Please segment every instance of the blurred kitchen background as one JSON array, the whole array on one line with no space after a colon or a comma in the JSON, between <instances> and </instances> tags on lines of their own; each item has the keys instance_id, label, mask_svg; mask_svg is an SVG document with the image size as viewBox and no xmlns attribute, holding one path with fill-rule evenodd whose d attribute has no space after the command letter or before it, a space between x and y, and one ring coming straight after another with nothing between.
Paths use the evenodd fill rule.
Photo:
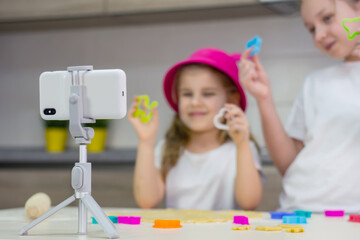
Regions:
<instances>
[{"instance_id":1,"label":"blurred kitchen background","mask_svg":"<svg viewBox=\"0 0 360 240\"><path fill-rule=\"evenodd\" d=\"M195 50L202 47L217 47L231 53L243 51L248 40L258 34L264 41L259 56L271 80L273 95L281 120L285 123L293 102L299 91L306 74L335 62L315 49L310 35L303 25L295 0L110 0L0 0L0 208L22 207L28 197L39 191L48 192L55 205L73 193L70 183L71 168L77 159L77 147L68 136L67 151L59 154L50 154L45 151L44 125L39 115L39 76L43 71L66 70L67 66L82 65L93 65L95 69L121 68L126 72L128 103L130 107L134 95L146 94L159 102L160 124L159 139L163 136L172 118L173 114L166 102L162 92L162 77L172 64L187 57ZM111 121L108 127L105 152L89 155L89 161L93 161L93 195L101 206L136 207L132 194L132 176L137 143L135 132L127 119ZM261 129L260 119L255 101L249 96L247 115L253 133L261 146L264 160L264 173L267 177L263 202L258 210L274 210L277 206L277 198L281 188L281 178L267 156Z\"/></svg>"}]
</instances>

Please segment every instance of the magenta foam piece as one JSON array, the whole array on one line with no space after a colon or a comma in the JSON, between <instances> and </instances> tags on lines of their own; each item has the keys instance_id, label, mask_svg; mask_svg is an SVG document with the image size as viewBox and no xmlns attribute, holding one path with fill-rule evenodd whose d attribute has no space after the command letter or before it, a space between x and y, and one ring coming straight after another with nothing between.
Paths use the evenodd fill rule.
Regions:
<instances>
[{"instance_id":1,"label":"magenta foam piece","mask_svg":"<svg viewBox=\"0 0 360 240\"><path fill-rule=\"evenodd\" d=\"M118 216L118 223L121 224L125 224L136 225L140 224L141 220L141 217L131 216Z\"/></svg>"},{"instance_id":2,"label":"magenta foam piece","mask_svg":"<svg viewBox=\"0 0 360 240\"><path fill-rule=\"evenodd\" d=\"M249 225L248 217L244 216L234 216L233 222L234 224Z\"/></svg>"},{"instance_id":3,"label":"magenta foam piece","mask_svg":"<svg viewBox=\"0 0 360 240\"><path fill-rule=\"evenodd\" d=\"M330 217L343 217L344 215L344 210L325 210L324 212L325 216Z\"/></svg>"}]
</instances>

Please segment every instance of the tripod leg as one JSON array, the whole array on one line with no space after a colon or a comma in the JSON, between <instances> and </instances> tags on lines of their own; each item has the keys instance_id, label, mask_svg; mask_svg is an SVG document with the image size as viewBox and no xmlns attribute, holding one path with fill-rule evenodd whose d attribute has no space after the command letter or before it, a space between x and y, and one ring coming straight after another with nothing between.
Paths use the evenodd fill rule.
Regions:
<instances>
[{"instance_id":1,"label":"tripod leg","mask_svg":"<svg viewBox=\"0 0 360 240\"><path fill-rule=\"evenodd\" d=\"M87 211L86 206L80 198L78 209L78 233L81 235L86 235L87 233Z\"/></svg>"},{"instance_id":2,"label":"tripod leg","mask_svg":"<svg viewBox=\"0 0 360 240\"><path fill-rule=\"evenodd\" d=\"M108 237L112 239L119 238L119 235L116 229L113 224L103 211L101 208L90 194L88 194L82 198L81 197L81 201L83 201L87 208L93 215L102 228L105 233Z\"/></svg>"},{"instance_id":3,"label":"tripod leg","mask_svg":"<svg viewBox=\"0 0 360 240\"><path fill-rule=\"evenodd\" d=\"M65 207L71 203L76 200L76 199L75 195L73 195L71 196L62 202L45 213L41 216L36 219L22 228L21 227L20 234L21 235L27 235L28 230L29 230L47 218L54 214L58 211Z\"/></svg>"}]
</instances>

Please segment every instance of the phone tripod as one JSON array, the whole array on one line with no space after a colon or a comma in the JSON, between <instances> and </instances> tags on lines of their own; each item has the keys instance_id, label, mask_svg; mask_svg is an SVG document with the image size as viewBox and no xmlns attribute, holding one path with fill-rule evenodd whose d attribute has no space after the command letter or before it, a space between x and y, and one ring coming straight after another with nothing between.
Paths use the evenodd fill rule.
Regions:
<instances>
[{"instance_id":1,"label":"phone tripod","mask_svg":"<svg viewBox=\"0 0 360 240\"><path fill-rule=\"evenodd\" d=\"M74 194L56 206L51 209L41 216L25 226L20 231L20 235L27 235L29 230L49 217L76 200L77 198L79 200L78 213L78 235L87 235L87 210L90 211L104 231L108 238L119 238L119 235L114 225L106 215L98 204L91 195L91 163L87 163L87 144L89 144L94 136L94 129L87 127L82 127L81 123L94 123L95 119L85 118L84 115L84 102L86 90L85 86L82 81L80 72L90 71L93 70L93 66L74 66L67 69L72 75L72 86L71 86L69 103L70 111L70 124L69 128L72 136L79 145L79 162L75 164L72 170L71 184L76 193Z\"/></svg>"}]
</instances>

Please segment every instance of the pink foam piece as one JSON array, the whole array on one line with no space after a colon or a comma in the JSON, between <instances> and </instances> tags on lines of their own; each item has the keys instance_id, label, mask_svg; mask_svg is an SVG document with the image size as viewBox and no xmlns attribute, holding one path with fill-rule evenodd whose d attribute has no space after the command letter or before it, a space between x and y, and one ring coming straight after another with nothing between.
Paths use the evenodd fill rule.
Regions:
<instances>
[{"instance_id":1,"label":"pink foam piece","mask_svg":"<svg viewBox=\"0 0 360 240\"><path fill-rule=\"evenodd\" d=\"M248 217L244 216L234 216L233 222L234 224L249 225Z\"/></svg>"},{"instance_id":2,"label":"pink foam piece","mask_svg":"<svg viewBox=\"0 0 360 240\"><path fill-rule=\"evenodd\" d=\"M118 216L118 223L121 224L119 223L125 224L136 225L140 224L141 220L141 217L133 216Z\"/></svg>"},{"instance_id":3,"label":"pink foam piece","mask_svg":"<svg viewBox=\"0 0 360 240\"><path fill-rule=\"evenodd\" d=\"M359 222L360 224L360 214L353 214L349 216L349 221L352 222Z\"/></svg>"},{"instance_id":4,"label":"pink foam piece","mask_svg":"<svg viewBox=\"0 0 360 240\"><path fill-rule=\"evenodd\" d=\"M330 217L340 217L344 216L344 210L325 210L324 212L325 216Z\"/></svg>"}]
</instances>

